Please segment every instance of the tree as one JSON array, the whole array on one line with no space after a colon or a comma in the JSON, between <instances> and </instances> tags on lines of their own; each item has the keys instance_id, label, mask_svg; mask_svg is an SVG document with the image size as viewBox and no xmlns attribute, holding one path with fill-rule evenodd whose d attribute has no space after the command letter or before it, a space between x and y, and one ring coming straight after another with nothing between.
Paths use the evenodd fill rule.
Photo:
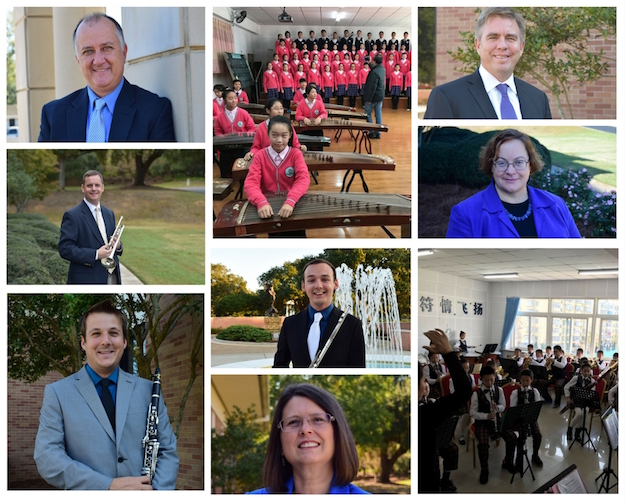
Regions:
<instances>
[{"instance_id":1,"label":"tree","mask_svg":"<svg viewBox=\"0 0 625 500\"><path fill-rule=\"evenodd\" d=\"M29 383L33 383L50 371L55 371L66 377L78 371L83 366L84 356L80 342L79 320L86 309L106 298L108 296L88 294L46 294L18 295L8 294L8 356L9 377Z\"/></svg>"},{"instance_id":2,"label":"tree","mask_svg":"<svg viewBox=\"0 0 625 500\"><path fill-rule=\"evenodd\" d=\"M515 76L520 77L528 74L549 89L555 100L560 117L572 119L574 115L569 96L572 85L582 86L594 82L608 73L610 65L617 62L604 54L603 49L597 51L593 49L593 41L599 38L614 39L616 32L616 7L580 7L574 8L532 7L514 8L525 19L527 27L525 45L522 57L515 68ZM472 73L479 67L480 59L474 47L474 31L461 32L464 43L455 53L448 51L451 56L462 64L459 70L466 73Z\"/></svg>"},{"instance_id":3,"label":"tree","mask_svg":"<svg viewBox=\"0 0 625 500\"><path fill-rule=\"evenodd\" d=\"M149 149L137 150L130 149L116 150L102 151L101 156L102 160L106 159L109 167L121 163L125 163L134 167L134 174L133 187L141 187L145 186L145 179L152 164L166 152L166 150Z\"/></svg>"},{"instance_id":4,"label":"tree","mask_svg":"<svg viewBox=\"0 0 625 500\"><path fill-rule=\"evenodd\" d=\"M228 295L239 294L243 293L245 294L249 293L246 281L240 276L234 274L224 265L219 263L211 264L211 306L214 310L214 306L219 300Z\"/></svg>"},{"instance_id":5,"label":"tree","mask_svg":"<svg viewBox=\"0 0 625 500\"><path fill-rule=\"evenodd\" d=\"M436 8L430 7L418 7L418 74L419 84L433 85L435 82L435 62L436 42L435 38L436 28Z\"/></svg>"},{"instance_id":6,"label":"tree","mask_svg":"<svg viewBox=\"0 0 625 500\"><path fill-rule=\"evenodd\" d=\"M307 382L324 388L334 395L344 411L360 453L372 452L379 458L379 482L389 483L393 467L399 458L410 450L410 378L405 376L383 376L377 375L309 377L300 375L270 376L270 402L272 414L280 394L289 384Z\"/></svg>"},{"instance_id":7,"label":"tree","mask_svg":"<svg viewBox=\"0 0 625 500\"><path fill-rule=\"evenodd\" d=\"M16 76L15 57L15 46L13 26L13 13L10 9L7 14L6 27L7 50L6 55L7 83L7 105L13 105L17 104Z\"/></svg>"},{"instance_id":8,"label":"tree","mask_svg":"<svg viewBox=\"0 0 625 500\"><path fill-rule=\"evenodd\" d=\"M267 308L263 306L267 301L255 293L239 292L221 297L217 302L211 302L211 306L215 317L240 316L263 316Z\"/></svg>"},{"instance_id":9,"label":"tree","mask_svg":"<svg viewBox=\"0 0 625 500\"><path fill-rule=\"evenodd\" d=\"M18 213L23 211L28 200L34 198L41 199L45 198L54 185L52 180L56 173L56 156L49 150L35 149L21 150L9 150L7 157L7 192L10 203L16 206Z\"/></svg>"},{"instance_id":10,"label":"tree","mask_svg":"<svg viewBox=\"0 0 625 500\"><path fill-rule=\"evenodd\" d=\"M212 428L211 443L211 475L213 488L222 488L224 493L240 493L249 491L263 487L262 472L268 435L256 421L256 414L253 408L249 408L245 411L241 411L238 407L234 407L233 413L229 416L223 433L218 434Z\"/></svg>"},{"instance_id":11,"label":"tree","mask_svg":"<svg viewBox=\"0 0 625 500\"><path fill-rule=\"evenodd\" d=\"M151 366L154 361L155 368L159 368L158 350L160 346L182 318L186 314L195 315L198 319L195 328L189 338L189 378L182 399L177 418L171 420L174 427L174 433L178 438L187 399L197 377L197 368L203 358L203 340L204 336L203 309L203 295L182 295L169 296L165 301L163 294L121 294L116 296L118 305L125 313L128 318L128 343L133 352L138 368L139 376L148 380L151 376Z\"/></svg>"}]
</instances>

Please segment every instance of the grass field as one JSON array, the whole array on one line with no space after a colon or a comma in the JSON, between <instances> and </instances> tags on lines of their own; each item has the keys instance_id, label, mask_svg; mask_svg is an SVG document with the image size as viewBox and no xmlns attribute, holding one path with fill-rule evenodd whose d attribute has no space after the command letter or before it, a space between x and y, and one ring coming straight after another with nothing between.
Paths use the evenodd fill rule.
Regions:
<instances>
[{"instance_id":1,"label":"grass field","mask_svg":"<svg viewBox=\"0 0 625 500\"><path fill-rule=\"evenodd\" d=\"M125 227L123 235L124 251L121 262L135 274L146 284L205 284L205 199L204 194L171 189L164 189L152 187L136 188L106 186L101 200L103 205L114 210L117 220L123 215ZM46 199L29 201L25 212L43 213L52 223L60 226L63 213L80 202L83 197L79 188L70 188L65 191L53 191ZM10 206L9 213L14 212L14 208Z\"/></svg>"},{"instance_id":2,"label":"grass field","mask_svg":"<svg viewBox=\"0 0 625 500\"><path fill-rule=\"evenodd\" d=\"M553 164L559 167L576 171L586 168L594 179L610 186L616 187L616 134L596 130L584 127L571 126L541 127L532 127L525 126L516 128L535 138L550 150ZM484 132L490 130L500 130L502 127L466 127L477 132Z\"/></svg>"}]
</instances>

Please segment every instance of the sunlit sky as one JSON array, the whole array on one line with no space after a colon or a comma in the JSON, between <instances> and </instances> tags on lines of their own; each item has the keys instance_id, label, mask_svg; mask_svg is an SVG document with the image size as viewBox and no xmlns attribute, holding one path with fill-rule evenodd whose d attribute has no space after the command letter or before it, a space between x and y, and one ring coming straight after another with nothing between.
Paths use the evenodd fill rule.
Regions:
<instances>
[{"instance_id":1,"label":"sunlit sky","mask_svg":"<svg viewBox=\"0 0 625 500\"><path fill-rule=\"evenodd\" d=\"M325 247L310 247L306 249L287 248L275 249L261 249L257 248L245 249L223 249L215 248L211 250L211 262L223 264L227 267L235 274L243 277L246 281L250 291L255 291L260 288L257 279L260 275L273 267L280 266L286 262L295 260L306 256L317 255L323 251Z\"/></svg>"}]
</instances>

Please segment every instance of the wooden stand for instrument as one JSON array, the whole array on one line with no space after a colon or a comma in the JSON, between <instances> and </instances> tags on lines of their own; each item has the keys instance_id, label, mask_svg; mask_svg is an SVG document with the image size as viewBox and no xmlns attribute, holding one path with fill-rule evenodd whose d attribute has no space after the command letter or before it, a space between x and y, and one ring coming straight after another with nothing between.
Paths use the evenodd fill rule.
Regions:
<instances>
[{"instance_id":1,"label":"wooden stand for instrument","mask_svg":"<svg viewBox=\"0 0 625 500\"><path fill-rule=\"evenodd\" d=\"M266 233L277 233L298 230L337 227L382 226L390 237L395 237L383 226L388 225L401 225L401 237L410 237L411 207L411 197L394 194L365 194L310 192L303 196L295 206L293 213L289 218L284 219L276 215L267 219L260 219L254 206L246 200L228 202L223 207L214 223L213 230L214 237L237 237ZM275 214L278 213L285 200L285 193L267 198Z\"/></svg>"},{"instance_id":2,"label":"wooden stand for instrument","mask_svg":"<svg viewBox=\"0 0 625 500\"><path fill-rule=\"evenodd\" d=\"M363 185L363 190L368 193L369 191L362 172L364 170L373 170L394 171L396 166L393 158L386 155L364 155L356 153L346 153L336 152L326 153L313 151L303 153L304 159L310 172L322 171L347 170L343 179L343 183L340 192L348 192L351 185L356 174L360 175ZM251 161L246 161L242 158L236 160L232 166L232 176L233 180L239 180L241 184L235 196L235 200L243 197L243 182L247 175ZM346 188L345 182L350 171L353 171L353 175Z\"/></svg>"},{"instance_id":3,"label":"wooden stand for instrument","mask_svg":"<svg viewBox=\"0 0 625 500\"><path fill-rule=\"evenodd\" d=\"M341 130L349 130L350 136L354 141L354 152L362 153L363 142L367 153L371 155L371 144L369 136L369 131L384 132L388 132L388 126L365 122L355 122L347 120L329 119L325 119L318 125L305 125L303 121L293 123L294 130L299 134L300 131L311 130L321 130L332 129L336 131L334 138L337 143L340 138ZM356 135L353 134L354 129L358 131Z\"/></svg>"}]
</instances>

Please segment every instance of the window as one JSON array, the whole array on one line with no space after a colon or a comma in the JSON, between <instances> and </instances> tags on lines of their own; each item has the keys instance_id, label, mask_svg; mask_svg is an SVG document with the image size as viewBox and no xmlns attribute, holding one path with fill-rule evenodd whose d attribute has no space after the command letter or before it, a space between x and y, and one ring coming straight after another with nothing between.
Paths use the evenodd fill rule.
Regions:
<instances>
[{"instance_id":1,"label":"window","mask_svg":"<svg viewBox=\"0 0 625 500\"><path fill-rule=\"evenodd\" d=\"M566 354L573 355L578 348L582 348L586 356L595 357L597 349L602 349L606 358L610 359L614 352L618 352L618 299L575 299L555 298L551 299L533 298L521 298L513 330L504 348L511 350L518 347L524 351L531 342L535 349L545 349L546 345L560 345Z\"/></svg>"}]
</instances>

